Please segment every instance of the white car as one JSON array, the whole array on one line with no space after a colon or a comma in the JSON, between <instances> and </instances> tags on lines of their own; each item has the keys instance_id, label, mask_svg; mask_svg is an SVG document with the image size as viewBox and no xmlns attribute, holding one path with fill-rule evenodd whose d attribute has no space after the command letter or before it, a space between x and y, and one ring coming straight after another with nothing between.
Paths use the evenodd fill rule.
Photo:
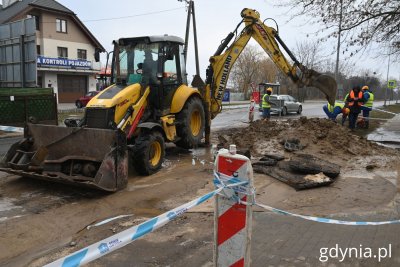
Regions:
<instances>
[{"instance_id":1,"label":"white car","mask_svg":"<svg viewBox=\"0 0 400 267\"><path fill-rule=\"evenodd\" d=\"M291 112L296 112L297 114L301 114L302 112L302 104L299 102L293 97L289 95L271 95L270 98L270 102L277 104L275 105L271 105L271 113L275 113L279 114L279 113L283 116L284 116Z\"/></svg>"}]
</instances>

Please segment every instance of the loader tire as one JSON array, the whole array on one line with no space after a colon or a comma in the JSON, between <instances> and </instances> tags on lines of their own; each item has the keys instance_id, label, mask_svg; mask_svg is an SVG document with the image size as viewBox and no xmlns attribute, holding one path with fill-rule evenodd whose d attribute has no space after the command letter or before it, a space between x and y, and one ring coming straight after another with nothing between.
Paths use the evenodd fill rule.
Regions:
<instances>
[{"instance_id":1,"label":"loader tire","mask_svg":"<svg viewBox=\"0 0 400 267\"><path fill-rule=\"evenodd\" d=\"M132 163L136 171L141 175L150 175L155 173L161 169L165 154L165 143L162 134L156 131L153 131L144 133L138 137L135 141L135 145L133 149L132 158Z\"/></svg>"},{"instance_id":2,"label":"loader tire","mask_svg":"<svg viewBox=\"0 0 400 267\"><path fill-rule=\"evenodd\" d=\"M177 120L179 124L177 128L177 134L180 139L176 144L182 148L189 149L197 146L202 141L205 125L205 115L204 108L202 102L198 97L194 97L189 99L185 104L181 112L177 114Z\"/></svg>"}]
</instances>

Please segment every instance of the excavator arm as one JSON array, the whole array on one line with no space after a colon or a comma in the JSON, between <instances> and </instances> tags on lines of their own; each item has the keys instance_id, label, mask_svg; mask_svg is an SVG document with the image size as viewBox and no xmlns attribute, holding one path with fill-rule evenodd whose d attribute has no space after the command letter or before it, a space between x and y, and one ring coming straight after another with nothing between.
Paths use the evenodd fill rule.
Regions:
<instances>
[{"instance_id":1,"label":"excavator arm","mask_svg":"<svg viewBox=\"0 0 400 267\"><path fill-rule=\"evenodd\" d=\"M251 38L255 39L269 56L279 69L293 81L299 87L307 86L316 87L325 94L329 103L334 104L337 87L336 81L331 77L305 67L294 56L281 39L275 29L267 26L260 20L260 16L257 11L250 9L243 9L241 13L242 20L237 26L234 32L231 32L223 41L215 53L210 59L210 65L207 70L207 74L205 95L205 99L208 105L209 119L213 119L221 110L221 105L223 96L232 66L235 62ZM235 36L239 27L243 22L245 26L237 36L229 47L228 45ZM294 63L292 64L288 61L282 52L280 46L284 49Z\"/></svg>"}]
</instances>

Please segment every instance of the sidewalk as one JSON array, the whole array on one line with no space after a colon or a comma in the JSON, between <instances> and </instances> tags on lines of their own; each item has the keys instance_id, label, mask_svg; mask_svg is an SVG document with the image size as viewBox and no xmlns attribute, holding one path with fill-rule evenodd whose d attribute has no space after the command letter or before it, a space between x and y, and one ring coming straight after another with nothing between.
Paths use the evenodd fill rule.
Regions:
<instances>
[{"instance_id":1,"label":"sidewalk","mask_svg":"<svg viewBox=\"0 0 400 267\"><path fill-rule=\"evenodd\" d=\"M367 139L373 141L385 143L395 143L400 145L400 115L398 114L391 119L386 122L382 125L375 131L372 133L368 135Z\"/></svg>"},{"instance_id":2,"label":"sidewalk","mask_svg":"<svg viewBox=\"0 0 400 267\"><path fill-rule=\"evenodd\" d=\"M377 226L354 226L334 225L307 221L297 218L267 213L255 213L255 225L253 233L252 246L252 262L254 266L367 266L399 266L400 262L400 240L399 238L400 228L399 224ZM388 214L385 216L370 216L362 218L365 220L383 220L391 218L397 218L399 214ZM347 253L344 257L339 251L338 255L330 254L334 257L330 257L329 252L324 254L324 249L333 249L337 247L344 252L347 248ZM388 255L379 262L378 255L379 249L387 248L391 248L391 256ZM371 248L371 257L364 253ZM349 249L352 249L352 254L349 253Z\"/></svg>"}]
</instances>

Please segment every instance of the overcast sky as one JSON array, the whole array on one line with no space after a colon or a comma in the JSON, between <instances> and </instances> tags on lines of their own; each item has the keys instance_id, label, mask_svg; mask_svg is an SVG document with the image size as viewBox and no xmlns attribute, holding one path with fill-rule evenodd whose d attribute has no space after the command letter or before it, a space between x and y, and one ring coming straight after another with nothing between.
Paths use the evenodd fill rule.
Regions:
<instances>
[{"instance_id":1,"label":"overcast sky","mask_svg":"<svg viewBox=\"0 0 400 267\"><path fill-rule=\"evenodd\" d=\"M116 0L112 1L96 0L57 0L62 4L75 12L108 52L112 50L111 41L119 38L150 35L161 35L165 34L174 35L184 38L186 25L186 14L185 3L177 0L149 0L143 1L133 0ZM208 65L208 59L214 53L221 41L229 32L233 31L241 19L240 13L243 8L256 9L261 15L262 20L269 17L275 19L278 23L280 36L294 53L296 42L301 42L307 40L307 35L318 30L318 26L303 25L305 18L300 18L288 22L287 9L276 7L268 0L194 0L197 25L201 76L205 79L205 71ZM370 69L377 72L382 78L386 80L388 58L371 59L368 52L353 59L358 69ZM195 73L193 42L191 38L188 62L188 68L189 77ZM399 79L399 63L392 62L390 76ZM335 46L335 41L325 44L325 54L332 52ZM275 26L269 22L266 22L268 26ZM335 55L332 55L332 60L335 60Z\"/></svg>"}]
</instances>

